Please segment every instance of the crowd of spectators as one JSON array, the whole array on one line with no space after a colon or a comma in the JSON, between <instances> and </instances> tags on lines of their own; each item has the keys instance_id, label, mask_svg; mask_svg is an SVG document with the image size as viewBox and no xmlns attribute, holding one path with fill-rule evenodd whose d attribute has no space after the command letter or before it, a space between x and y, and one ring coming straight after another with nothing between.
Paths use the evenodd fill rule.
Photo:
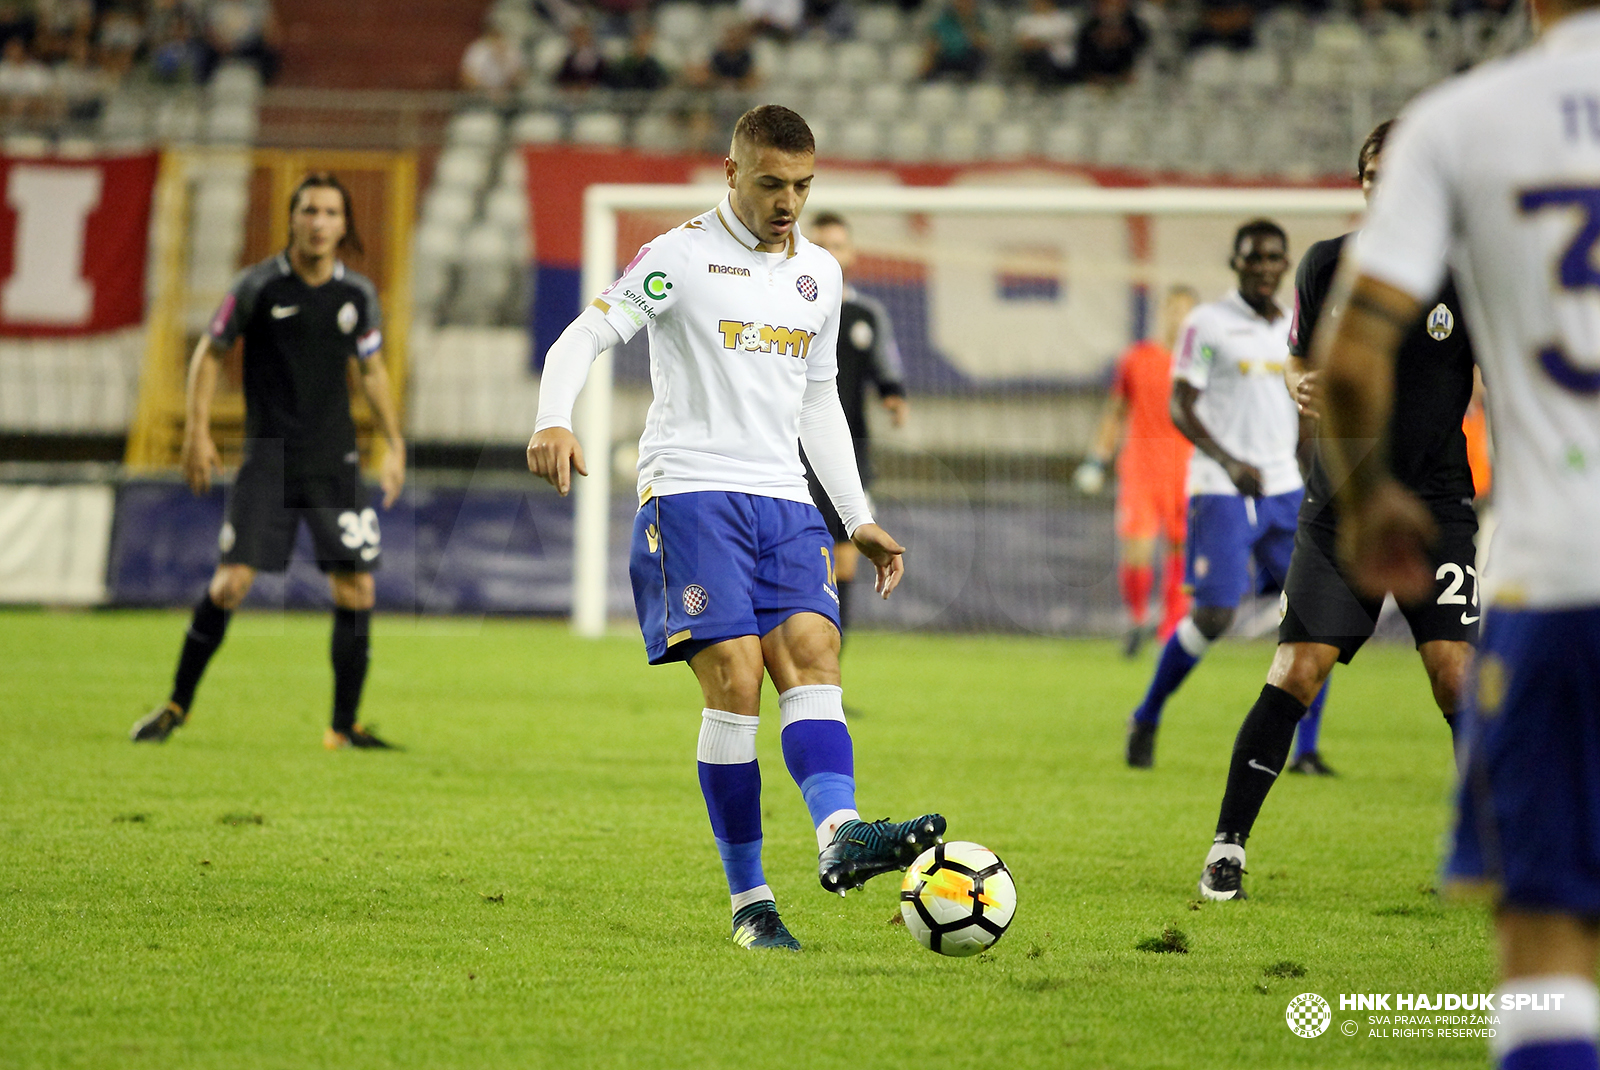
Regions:
<instances>
[{"instance_id":1,"label":"crowd of spectators","mask_svg":"<svg viewBox=\"0 0 1600 1070\"><path fill-rule=\"evenodd\" d=\"M1180 53L1212 48L1240 51L1256 47L1258 23L1278 4L1266 0L891 0L907 15L910 31L923 49L922 77L927 80L973 81L979 79L1023 80L1045 90L1079 84L1112 85L1130 80L1162 28ZM727 27L701 57L682 61L673 70L654 52L650 0L534 0L540 16L566 38L566 56L553 82L566 89L754 88L760 77L752 45L764 36L781 42L811 36L841 42L852 36L860 0L737 0L738 21ZM1383 20L1419 19L1429 13L1478 19L1472 32L1489 33L1518 6L1511 0L1300 0L1294 5L1312 18L1337 14L1376 26ZM531 76L516 46L492 29L470 47L461 66L463 86L504 100ZM620 49L606 46L612 40L629 42L622 59L612 59Z\"/></svg>"},{"instance_id":2,"label":"crowd of spectators","mask_svg":"<svg viewBox=\"0 0 1600 1070\"><path fill-rule=\"evenodd\" d=\"M270 79L278 66L277 29L268 0L0 0L0 107L6 119L49 123L94 121L111 91L135 78L166 85L204 84L223 61L245 62L257 68L265 81Z\"/></svg>"}]
</instances>

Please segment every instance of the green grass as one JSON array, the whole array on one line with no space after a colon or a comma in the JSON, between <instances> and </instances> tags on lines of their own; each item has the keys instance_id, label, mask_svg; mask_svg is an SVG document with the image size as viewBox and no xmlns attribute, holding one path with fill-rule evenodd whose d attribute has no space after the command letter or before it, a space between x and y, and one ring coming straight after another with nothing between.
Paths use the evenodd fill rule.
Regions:
<instances>
[{"instance_id":1,"label":"green grass","mask_svg":"<svg viewBox=\"0 0 1600 1070\"><path fill-rule=\"evenodd\" d=\"M1337 993L1487 991L1492 967L1481 909L1442 901L1431 887L1448 814L1449 744L1414 653L1378 646L1336 674L1323 737L1338 780L1283 778L1250 841L1249 903L1196 906L1195 881L1212 831L1234 730L1260 687L1268 646L1220 643L1170 706L1152 773L1122 768L1123 720L1144 687L1151 661L1123 662L1109 642L859 634L845 656L862 807L867 817L943 810L953 835L993 846L1014 870L1021 904L1008 936L979 959L945 960L920 949L892 919L898 882L886 877L841 901L817 888L813 835L770 724L762 730L767 875L804 954L744 953L729 942L727 903L693 769L699 693L685 668L647 668L636 636L577 642L557 624L379 619L364 718L409 747L407 753L323 752L319 743L329 696L325 616L240 615L203 686L194 720L165 746L131 746L126 728L164 693L186 618L177 613L0 613L5 664L0 732L0 1067L884 1067L971 1066L1175 1067L1483 1066L1483 1040L1342 1037ZM1284 1026L1287 1001L1311 990L1335 1004L1334 1029L1305 1041Z\"/></svg>"}]
</instances>

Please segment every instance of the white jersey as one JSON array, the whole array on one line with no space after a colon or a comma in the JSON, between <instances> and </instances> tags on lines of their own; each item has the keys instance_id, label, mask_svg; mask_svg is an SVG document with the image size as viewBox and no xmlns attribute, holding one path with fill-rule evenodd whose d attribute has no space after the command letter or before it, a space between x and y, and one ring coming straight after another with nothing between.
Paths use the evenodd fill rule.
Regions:
<instances>
[{"instance_id":1,"label":"white jersey","mask_svg":"<svg viewBox=\"0 0 1600 1070\"><path fill-rule=\"evenodd\" d=\"M1361 272L1429 301L1447 266L1453 270L1485 377L1497 451L1494 492L1499 523L1486 568L1485 597L1499 605L1550 608L1600 604L1600 10L1561 19L1534 47L1514 57L1483 66L1424 95L1404 113L1383 156L1383 178L1355 258Z\"/></svg>"},{"instance_id":2,"label":"white jersey","mask_svg":"<svg viewBox=\"0 0 1600 1070\"><path fill-rule=\"evenodd\" d=\"M1291 317L1282 312L1270 322L1250 307L1236 290L1219 300L1198 306L1183 323L1173 363L1173 379L1191 384L1200 392L1194 414L1216 442L1232 456L1261 470L1264 496L1289 493L1303 486L1295 455L1298 442L1298 413L1283 378ZM1237 489L1221 465L1197 449L1189 460L1187 494L1239 494Z\"/></svg>"},{"instance_id":3,"label":"white jersey","mask_svg":"<svg viewBox=\"0 0 1600 1070\"><path fill-rule=\"evenodd\" d=\"M807 380L826 381L836 377L836 348L843 284L840 266L828 252L793 231L782 252L759 251L757 238L737 219L726 197L720 206L645 244L620 278L594 302L625 341L648 327L653 398L641 438L638 488L641 496L714 490L737 491L808 503L812 502L798 450L800 408Z\"/></svg>"}]
</instances>

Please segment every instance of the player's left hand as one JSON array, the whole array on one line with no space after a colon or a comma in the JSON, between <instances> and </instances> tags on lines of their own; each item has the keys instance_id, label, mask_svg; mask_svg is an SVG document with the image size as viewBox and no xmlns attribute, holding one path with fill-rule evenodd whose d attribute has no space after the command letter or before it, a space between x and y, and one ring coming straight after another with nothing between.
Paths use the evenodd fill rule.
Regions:
<instances>
[{"instance_id":1,"label":"player's left hand","mask_svg":"<svg viewBox=\"0 0 1600 1070\"><path fill-rule=\"evenodd\" d=\"M1320 371L1307 371L1299 379L1292 394L1300 415L1316 418L1320 418L1320 393L1318 387Z\"/></svg>"},{"instance_id":2,"label":"player's left hand","mask_svg":"<svg viewBox=\"0 0 1600 1070\"><path fill-rule=\"evenodd\" d=\"M406 474L406 453L404 443L390 445L386 451L380 468L379 481L384 495L382 504L385 509L390 508L398 498L405 482Z\"/></svg>"},{"instance_id":3,"label":"player's left hand","mask_svg":"<svg viewBox=\"0 0 1600 1070\"><path fill-rule=\"evenodd\" d=\"M1357 509L1345 509L1339 520L1340 556L1357 588L1375 598L1391 591L1402 604L1430 598L1436 585L1428 550L1437 537L1437 527L1425 504L1397 481L1389 480L1375 489L1369 498Z\"/></svg>"},{"instance_id":4,"label":"player's left hand","mask_svg":"<svg viewBox=\"0 0 1600 1070\"><path fill-rule=\"evenodd\" d=\"M875 590L886 599L899 583L904 574L903 554L906 549L899 544L883 529L875 523L860 525L852 535L852 543L874 564L876 571Z\"/></svg>"}]
</instances>

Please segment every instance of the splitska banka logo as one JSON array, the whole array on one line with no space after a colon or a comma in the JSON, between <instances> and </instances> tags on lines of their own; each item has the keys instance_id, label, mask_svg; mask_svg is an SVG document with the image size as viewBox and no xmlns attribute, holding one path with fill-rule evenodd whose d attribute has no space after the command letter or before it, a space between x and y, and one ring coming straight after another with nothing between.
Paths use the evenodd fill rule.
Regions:
<instances>
[{"instance_id":1,"label":"splitska banka logo","mask_svg":"<svg viewBox=\"0 0 1600 1070\"><path fill-rule=\"evenodd\" d=\"M722 320L719 324L719 329L723 336L725 349L770 353L805 359L808 354L810 342L814 336L814 332L753 322Z\"/></svg>"}]
</instances>

